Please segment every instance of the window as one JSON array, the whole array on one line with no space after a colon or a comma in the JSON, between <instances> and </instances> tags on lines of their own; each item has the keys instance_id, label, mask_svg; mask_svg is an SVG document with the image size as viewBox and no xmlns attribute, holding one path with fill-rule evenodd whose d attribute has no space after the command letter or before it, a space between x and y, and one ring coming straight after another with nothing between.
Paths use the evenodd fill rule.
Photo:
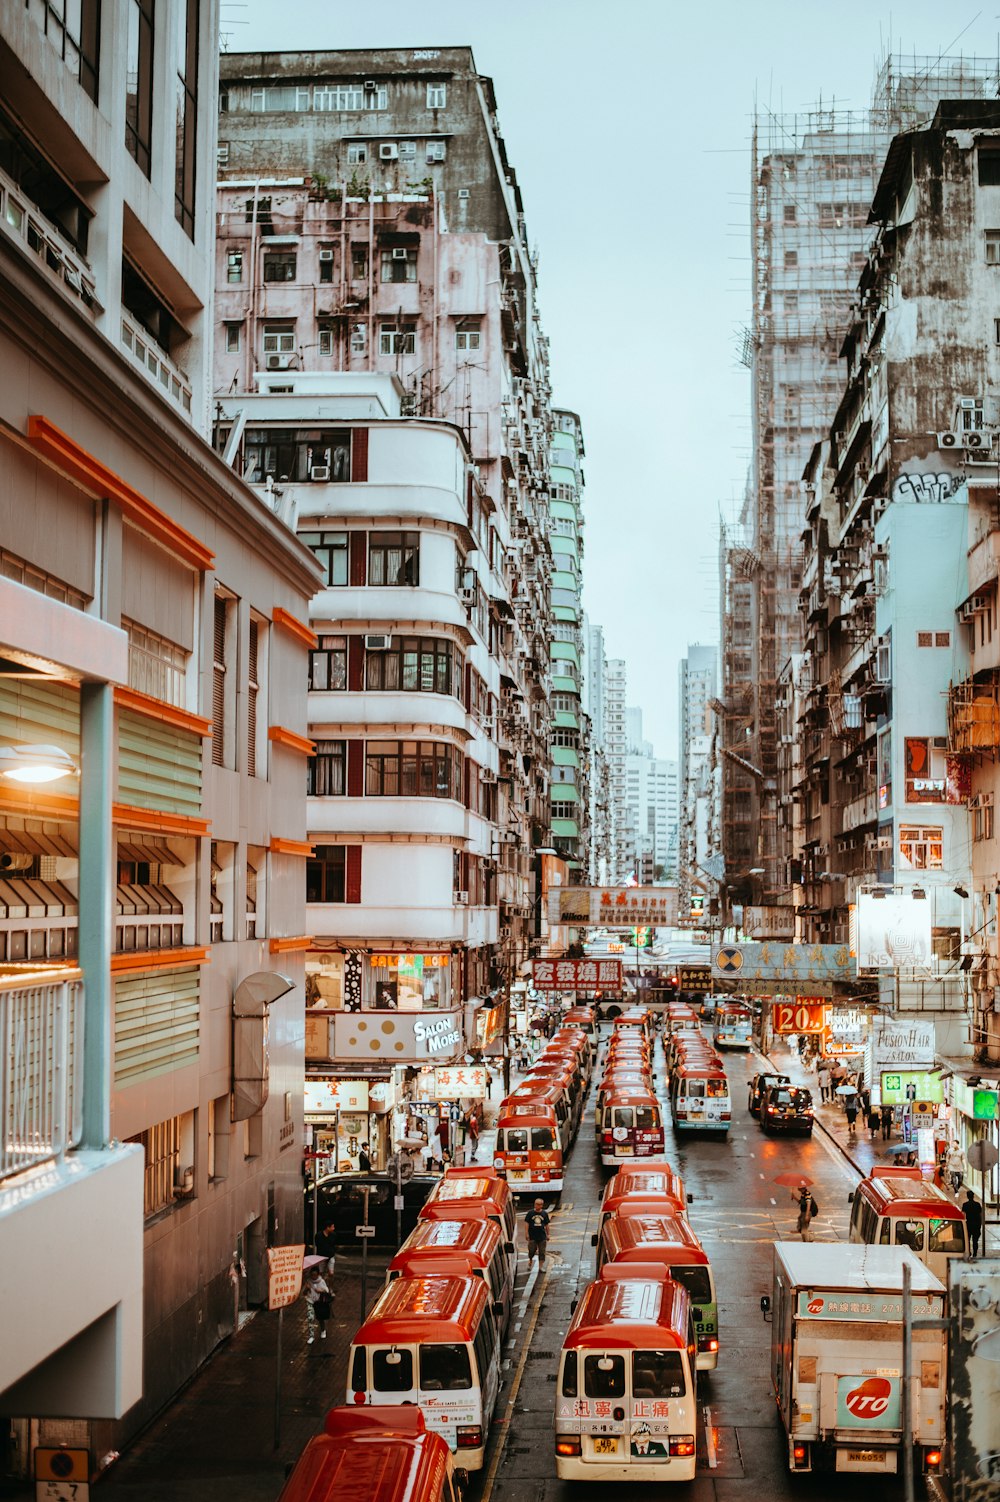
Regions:
<instances>
[{"instance_id":1,"label":"window","mask_svg":"<svg viewBox=\"0 0 1000 1502\"><path fill-rule=\"evenodd\" d=\"M297 258L295 251L266 252L263 259L263 278L265 283L276 282L295 282Z\"/></svg>"},{"instance_id":2,"label":"window","mask_svg":"<svg viewBox=\"0 0 1000 1502\"><path fill-rule=\"evenodd\" d=\"M351 326L350 349L352 354L364 354L367 349L367 325L358 323Z\"/></svg>"},{"instance_id":3,"label":"window","mask_svg":"<svg viewBox=\"0 0 1000 1502\"><path fill-rule=\"evenodd\" d=\"M644 1349L632 1353L632 1398L645 1399L659 1399L684 1396L686 1391L682 1354L679 1350L664 1350Z\"/></svg>"},{"instance_id":4,"label":"window","mask_svg":"<svg viewBox=\"0 0 1000 1502\"><path fill-rule=\"evenodd\" d=\"M985 259L987 264L1000 265L1000 229L984 230L985 252Z\"/></svg>"},{"instance_id":5,"label":"window","mask_svg":"<svg viewBox=\"0 0 1000 1502\"><path fill-rule=\"evenodd\" d=\"M417 282L417 248L413 246L394 246L381 249L381 283Z\"/></svg>"},{"instance_id":6,"label":"window","mask_svg":"<svg viewBox=\"0 0 1000 1502\"><path fill-rule=\"evenodd\" d=\"M265 908L266 886L266 850L260 847L248 846L246 868L246 939L263 938L266 933L266 915Z\"/></svg>"},{"instance_id":7,"label":"window","mask_svg":"<svg viewBox=\"0 0 1000 1502\"><path fill-rule=\"evenodd\" d=\"M981 144L977 152L978 164L978 181L980 186L1000 185L1000 150Z\"/></svg>"},{"instance_id":8,"label":"window","mask_svg":"<svg viewBox=\"0 0 1000 1502\"><path fill-rule=\"evenodd\" d=\"M413 1352L406 1348L394 1347L390 1350L378 1349L372 1352L372 1385L375 1391L395 1393L412 1391L414 1387Z\"/></svg>"},{"instance_id":9,"label":"window","mask_svg":"<svg viewBox=\"0 0 1000 1502\"><path fill-rule=\"evenodd\" d=\"M309 690L314 691L341 691L347 689L347 667L348 639L346 635L320 635L317 648L309 652ZM345 548L345 579L346 583L346 552ZM347 534L336 534L346 538Z\"/></svg>"},{"instance_id":10,"label":"window","mask_svg":"<svg viewBox=\"0 0 1000 1502\"><path fill-rule=\"evenodd\" d=\"M249 624L247 691L247 776L258 777L258 765L262 770L261 775L267 776L267 736L266 713L261 721L258 713L258 702L266 703L266 692L262 693L265 680L265 666L267 646L267 622L258 617L251 617Z\"/></svg>"},{"instance_id":11,"label":"window","mask_svg":"<svg viewBox=\"0 0 1000 1502\"><path fill-rule=\"evenodd\" d=\"M390 324L382 323L380 327L380 355L413 355L416 351L416 324Z\"/></svg>"},{"instance_id":12,"label":"window","mask_svg":"<svg viewBox=\"0 0 1000 1502\"><path fill-rule=\"evenodd\" d=\"M260 483L269 473L276 478L299 482L317 479L340 483L351 479L351 435L348 429L290 428L248 428L244 442L244 472L251 482Z\"/></svg>"},{"instance_id":13,"label":"window","mask_svg":"<svg viewBox=\"0 0 1000 1502\"><path fill-rule=\"evenodd\" d=\"M574 802L553 800L551 804L551 817L558 819L572 819L576 817L576 806Z\"/></svg>"},{"instance_id":14,"label":"window","mask_svg":"<svg viewBox=\"0 0 1000 1502\"><path fill-rule=\"evenodd\" d=\"M447 99L447 86L443 83L427 83L426 105L427 109L440 109L446 107Z\"/></svg>"},{"instance_id":15,"label":"window","mask_svg":"<svg viewBox=\"0 0 1000 1502\"><path fill-rule=\"evenodd\" d=\"M431 140L427 142L426 153L426 160L428 164L439 163L446 161L446 142L443 140Z\"/></svg>"},{"instance_id":16,"label":"window","mask_svg":"<svg viewBox=\"0 0 1000 1502\"><path fill-rule=\"evenodd\" d=\"M481 322L477 320L466 319L459 323L456 329L456 349L460 351L476 351L480 350L481 330Z\"/></svg>"},{"instance_id":17,"label":"window","mask_svg":"<svg viewBox=\"0 0 1000 1502\"><path fill-rule=\"evenodd\" d=\"M150 1218L175 1204L174 1190L192 1184L195 1139L195 1112L191 1111L159 1123L127 1140L141 1145L144 1153L144 1215Z\"/></svg>"},{"instance_id":18,"label":"window","mask_svg":"<svg viewBox=\"0 0 1000 1502\"><path fill-rule=\"evenodd\" d=\"M315 744L315 755L308 760L307 795L321 797L342 796L346 794L346 776L347 742L343 740L317 740Z\"/></svg>"},{"instance_id":19,"label":"window","mask_svg":"<svg viewBox=\"0 0 1000 1502\"><path fill-rule=\"evenodd\" d=\"M179 707L185 707L186 668L189 654L181 647L123 616L121 624L128 636L128 685L137 691Z\"/></svg>"},{"instance_id":20,"label":"window","mask_svg":"<svg viewBox=\"0 0 1000 1502\"><path fill-rule=\"evenodd\" d=\"M126 148L146 177L150 176L151 160L154 0L129 0L127 19L126 52L126 106L125 137Z\"/></svg>"},{"instance_id":21,"label":"window","mask_svg":"<svg viewBox=\"0 0 1000 1502\"><path fill-rule=\"evenodd\" d=\"M199 0L185 0L184 18L179 30L179 54L177 62L176 95L175 216L188 236L193 240L196 172L198 50L199 30Z\"/></svg>"},{"instance_id":22,"label":"window","mask_svg":"<svg viewBox=\"0 0 1000 1502\"><path fill-rule=\"evenodd\" d=\"M207 1163L207 1175L209 1180L221 1180L228 1176L229 1168L230 1120L230 1099L228 1094L211 1100L208 1111Z\"/></svg>"},{"instance_id":23,"label":"window","mask_svg":"<svg viewBox=\"0 0 1000 1502\"><path fill-rule=\"evenodd\" d=\"M320 356L332 356L334 351L333 347L334 339L333 329L329 327L320 327L319 332L318 347Z\"/></svg>"},{"instance_id":24,"label":"window","mask_svg":"<svg viewBox=\"0 0 1000 1502\"><path fill-rule=\"evenodd\" d=\"M227 283L236 284L242 282L244 259L242 250L235 250L227 252Z\"/></svg>"},{"instance_id":25,"label":"window","mask_svg":"<svg viewBox=\"0 0 1000 1502\"><path fill-rule=\"evenodd\" d=\"M368 245L359 243L351 243L351 277L355 280L368 280Z\"/></svg>"},{"instance_id":26,"label":"window","mask_svg":"<svg viewBox=\"0 0 1000 1502\"><path fill-rule=\"evenodd\" d=\"M285 325L265 324L263 328L262 341L263 354L293 354L295 350L295 332L294 325Z\"/></svg>"},{"instance_id":27,"label":"window","mask_svg":"<svg viewBox=\"0 0 1000 1502\"><path fill-rule=\"evenodd\" d=\"M994 799L993 794L985 794L980 796L973 806L973 837L975 842L994 839Z\"/></svg>"},{"instance_id":28,"label":"window","mask_svg":"<svg viewBox=\"0 0 1000 1502\"><path fill-rule=\"evenodd\" d=\"M232 671L236 614L236 599L230 595L220 592L214 598L213 648L213 696L212 761L215 766L232 768L235 764L235 742L233 722L233 710L235 703L235 675Z\"/></svg>"},{"instance_id":29,"label":"window","mask_svg":"<svg viewBox=\"0 0 1000 1502\"><path fill-rule=\"evenodd\" d=\"M387 690L449 694L455 693L459 685L461 660L451 642L440 638L394 638L390 650L383 652L368 652L366 656L366 689L371 690Z\"/></svg>"},{"instance_id":30,"label":"window","mask_svg":"<svg viewBox=\"0 0 1000 1502\"><path fill-rule=\"evenodd\" d=\"M319 283L332 283L334 279L334 253L331 247L321 247L319 253Z\"/></svg>"},{"instance_id":31,"label":"window","mask_svg":"<svg viewBox=\"0 0 1000 1502\"><path fill-rule=\"evenodd\" d=\"M241 349L241 324L236 322L226 322L225 327L225 347L227 353L238 353Z\"/></svg>"},{"instance_id":32,"label":"window","mask_svg":"<svg viewBox=\"0 0 1000 1502\"><path fill-rule=\"evenodd\" d=\"M346 845L316 845L314 857L306 859L306 903L344 903L346 899Z\"/></svg>"},{"instance_id":33,"label":"window","mask_svg":"<svg viewBox=\"0 0 1000 1502\"><path fill-rule=\"evenodd\" d=\"M797 217L797 212L795 203L786 203L783 207L783 220L785 224L795 224Z\"/></svg>"},{"instance_id":34,"label":"window","mask_svg":"<svg viewBox=\"0 0 1000 1502\"><path fill-rule=\"evenodd\" d=\"M940 803L951 801L948 797L947 758L943 747L935 747L929 738L906 737L904 745L905 751L905 802L910 803Z\"/></svg>"},{"instance_id":35,"label":"window","mask_svg":"<svg viewBox=\"0 0 1000 1502\"><path fill-rule=\"evenodd\" d=\"M79 0L74 4L66 4L64 0L44 0L42 25L49 42L91 99L96 103L98 79L100 0Z\"/></svg>"},{"instance_id":36,"label":"window","mask_svg":"<svg viewBox=\"0 0 1000 1502\"><path fill-rule=\"evenodd\" d=\"M472 1388L472 1380L468 1346L458 1343L426 1343L419 1347L420 1375L420 1391L458 1391Z\"/></svg>"},{"instance_id":37,"label":"window","mask_svg":"<svg viewBox=\"0 0 1000 1502\"><path fill-rule=\"evenodd\" d=\"M418 532L373 532L369 534L368 553L368 584L372 586L416 586L419 582L419 551L420 537Z\"/></svg>"},{"instance_id":38,"label":"window","mask_svg":"<svg viewBox=\"0 0 1000 1502\"><path fill-rule=\"evenodd\" d=\"M795 250L786 250L784 253L784 267L790 269L798 266L798 252Z\"/></svg>"},{"instance_id":39,"label":"window","mask_svg":"<svg viewBox=\"0 0 1000 1502\"><path fill-rule=\"evenodd\" d=\"M336 111L385 110L388 106L388 90L386 85L377 85L369 90L358 83L315 85L313 92L313 109L320 111Z\"/></svg>"},{"instance_id":40,"label":"window","mask_svg":"<svg viewBox=\"0 0 1000 1502\"><path fill-rule=\"evenodd\" d=\"M576 1350L569 1350L564 1353L561 1389L561 1395L565 1397L576 1397L578 1393L578 1358Z\"/></svg>"},{"instance_id":41,"label":"window","mask_svg":"<svg viewBox=\"0 0 1000 1502\"><path fill-rule=\"evenodd\" d=\"M411 741L368 741L366 745L366 795L373 796L434 797L459 800L461 795L462 754L449 744Z\"/></svg>"},{"instance_id":42,"label":"window","mask_svg":"<svg viewBox=\"0 0 1000 1502\"><path fill-rule=\"evenodd\" d=\"M343 531L333 532L299 533L300 539L306 546L310 547L323 566L325 573L325 584L330 587L346 585L348 581L348 533ZM330 687L341 686L331 681Z\"/></svg>"},{"instance_id":43,"label":"window","mask_svg":"<svg viewBox=\"0 0 1000 1502\"><path fill-rule=\"evenodd\" d=\"M245 199L245 223L250 224L255 222L262 227L262 233L273 233L273 227L271 215L271 196L261 196Z\"/></svg>"},{"instance_id":44,"label":"window","mask_svg":"<svg viewBox=\"0 0 1000 1502\"><path fill-rule=\"evenodd\" d=\"M234 937L234 895L235 845L230 842L212 841L211 846L210 875L210 938L212 943L231 941Z\"/></svg>"},{"instance_id":45,"label":"window","mask_svg":"<svg viewBox=\"0 0 1000 1502\"><path fill-rule=\"evenodd\" d=\"M1000 318L994 318L993 322L994 328L994 342L1000 345Z\"/></svg>"},{"instance_id":46,"label":"window","mask_svg":"<svg viewBox=\"0 0 1000 1502\"><path fill-rule=\"evenodd\" d=\"M943 868L943 829L939 826L922 826L900 825L899 834L899 852L901 864L904 869L916 870L939 869Z\"/></svg>"},{"instance_id":47,"label":"window","mask_svg":"<svg viewBox=\"0 0 1000 1502\"><path fill-rule=\"evenodd\" d=\"M366 163L368 158L368 151L367 144L363 142L352 142L348 144L347 155L348 164L360 165Z\"/></svg>"},{"instance_id":48,"label":"window","mask_svg":"<svg viewBox=\"0 0 1000 1502\"><path fill-rule=\"evenodd\" d=\"M251 112L283 111L290 112L308 110L310 102L308 86L282 85L272 85L253 89L251 93Z\"/></svg>"},{"instance_id":49,"label":"window","mask_svg":"<svg viewBox=\"0 0 1000 1502\"><path fill-rule=\"evenodd\" d=\"M584 1390L587 1397L615 1399L623 1397L625 1392L625 1358L620 1354L603 1356L592 1354L584 1356Z\"/></svg>"},{"instance_id":50,"label":"window","mask_svg":"<svg viewBox=\"0 0 1000 1502\"><path fill-rule=\"evenodd\" d=\"M417 146L415 141L401 141L399 144L399 159L402 161L415 161L417 153Z\"/></svg>"}]
</instances>

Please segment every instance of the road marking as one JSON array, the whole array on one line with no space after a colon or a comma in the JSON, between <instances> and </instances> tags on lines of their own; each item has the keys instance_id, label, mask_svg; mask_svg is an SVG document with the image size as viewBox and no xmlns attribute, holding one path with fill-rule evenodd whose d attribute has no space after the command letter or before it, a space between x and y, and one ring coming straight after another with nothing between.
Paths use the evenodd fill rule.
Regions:
<instances>
[{"instance_id":1,"label":"road marking","mask_svg":"<svg viewBox=\"0 0 1000 1502\"><path fill-rule=\"evenodd\" d=\"M770 1200L771 1205L776 1205L777 1203L776 1199L772 1197Z\"/></svg>"},{"instance_id":2,"label":"road marking","mask_svg":"<svg viewBox=\"0 0 1000 1502\"><path fill-rule=\"evenodd\" d=\"M759 1175L760 1178L763 1179L765 1178L765 1174L762 1172L760 1172Z\"/></svg>"},{"instance_id":3,"label":"road marking","mask_svg":"<svg viewBox=\"0 0 1000 1502\"><path fill-rule=\"evenodd\" d=\"M547 1268L537 1280L538 1296L532 1315L520 1358L512 1380L507 1403L500 1424L504 1431L493 1458L479 1502L489 1502L499 1464L503 1451L503 1443L512 1415L535 1327L540 1313L543 1300L544 1289L548 1278Z\"/></svg>"},{"instance_id":4,"label":"road marking","mask_svg":"<svg viewBox=\"0 0 1000 1502\"><path fill-rule=\"evenodd\" d=\"M703 1405L703 1419L706 1437L706 1444L708 1464L711 1469L717 1468L718 1460L712 1423L712 1411L710 1405Z\"/></svg>"}]
</instances>

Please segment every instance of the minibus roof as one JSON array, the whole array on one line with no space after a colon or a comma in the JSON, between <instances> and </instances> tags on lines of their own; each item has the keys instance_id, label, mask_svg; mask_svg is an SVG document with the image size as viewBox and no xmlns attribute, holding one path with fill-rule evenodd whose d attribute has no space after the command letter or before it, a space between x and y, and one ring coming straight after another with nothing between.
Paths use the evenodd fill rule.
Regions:
<instances>
[{"instance_id":1,"label":"minibus roof","mask_svg":"<svg viewBox=\"0 0 1000 1502\"><path fill-rule=\"evenodd\" d=\"M352 1344L361 1345L463 1341L471 1339L483 1309L490 1297L485 1280L473 1275L436 1273L432 1275L401 1277L386 1285L372 1310L355 1335Z\"/></svg>"},{"instance_id":2,"label":"minibus roof","mask_svg":"<svg viewBox=\"0 0 1000 1502\"><path fill-rule=\"evenodd\" d=\"M894 1215L914 1214L919 1215L934 1214L946 1219L963 1220L963 1211L936 1186L930 1183L891 1178L885 1179L874 1173L857 1187L870 1189L870 1197L883 1203L885 1211Z\"/></svg>"},{"instance_id":3,"label":"minibus roof","mask_svg":"<svg viewBox=\"0 0 1000 1502\"><path fill-rule=\"evenodd\" d=\"M641 1104L647 1100L659 1105L657 1097L651 1087L625 1085L612 1087L607 1093L607 1097L603 1103L606 1110L617 1103L627 1105Z\"/></svg>"},{"instance_id":4,"label":"minibus roof","mask_svg":"<svg viewBox=\"0 0 1000 1502\"><path fill-rule=\"evenodd\" d=\"M420 1210L420 1219L467 1219L477 1206L484 1206L482 1214L501 1214L512 1196L506 1181L494 1174L490 1177L479 1175L475 1177L460 1176L442 1178Z\"/></svg>"},{"instance_id":5,"label":"minibus roof","mask_svg":"<svg viewBox=\"0 0 1000 1502\"><path fill-rule=\"evenodd\" d=\"M530 1126L534 1124L551 1125L555 1120L555 1108L550 1102L526 1100L510 1107L502 1106L497 1116L497 1129L513 1126Z\"/></svg>"},{"instance_id":6,"label":"minibus roof","mask_svg":"<svg viewBox=\"0 0 1000 1502\"><path fill-rule=\"evenodd\" d=\"M687 1348L690 1302L687 1292L672 1280L636 1277L612 1280L602 1278L588 1285L580 1301L564 1341L564 1349L642 1349Z\"/></svg>"},{"instance_id":7,"label":"minibus roof","mask_svg":"<svg viewBox=\"0 0 1000 1502\"><path fill-rule=\"evenodd\" d=\"M641 1172L614 1175L606 1184L601 1203L602 1214L614 1213L622 1202L639 1200L671 1203L683 1210L686 1204L686 1194L683 1182L669 1166L655 1170L644 1166Z\"/></svg>"},{"instance_id":8,"label":"minibus roof","mask_svg":"<svg viewBox=\"0 0 1000 1502\"><path fill-rule=\"evenodd\" d=\"M619 1257L632 1260L640 1260L667 1255L672 1260L684 1263L707 1264L709 1259L687 1221L681 1217L652 1212L640 1203L635 1204L634 1213L630 1213L628 1201L624 1201L615 1216L606 1223L604 1230L606 1252L609 1260Z\"/></svg>"},{"instance_id":9,"label":"minibus roof","mask_svg":"<svg viewBox=\"0 0 1000 1502\"><path fill-rule=\"evenodd\" d=\"M282 1490L280 1502L324 1502L336 1498L338 1502L407 1502L419 1498L434 1502L444 1494L445 1480L450 1468L450 1451L442 1434L427 1430L420 1410L415 1404L333 1408L327 1415L325 1433L315 1436L306 1446Z\"/></svg>"},{"instance_id":10,"label":"minibus roof","mask_svg":"<svg viewBox=\"0 0 1000 1502\"><path fill-rule=\"evenodd\" d=\"M563 1086L557 1082L543 1080L533 1081L529 1079L505 1097L500 1108L501 1114L507 1115L518 1106L531 1103L554 1105L563 1096Z\"/></svg>"},{"instance_id":11,"label":"minibus roof","mask_svg":"<svg viewBox=\"0 0 1000 1502\"><path fill-rule=\"evenodd\" d=\"M428 1220L418 1222L390 1262L390 1269L410 1268L416 1263L428 1259L450 1255L470 1258L474 1263L488 1264L502 1237L501 1229L495 1220L468 1221Z\"/></svg>"},{"instance_id":12,"label":"minibus roof","mask_svg":"<svg viewBox=\"0 0 1000 1502\"><path fill-rule=\"evenodd\" d=\"M444 1172L444 1178L468 1178L472 1177L487 1178L498 1178L497 1171L490 1165L469 1164L465 1165L449 1165Z\"/></svg>"},{"instance_id":13,"label":"minibus roof","mask_svg":"<svg viewBox=\"0 0 1000 1502\"><path fill-rule=\"evenodd\" d=\"M675 1075L685 1075L718 1077L726 1079L725 1066L722 1060L716 1056L710 1054L705 1056L695 1055L684 1056L679 1059L674 1071Z\"/></svg>"}]
</instances>

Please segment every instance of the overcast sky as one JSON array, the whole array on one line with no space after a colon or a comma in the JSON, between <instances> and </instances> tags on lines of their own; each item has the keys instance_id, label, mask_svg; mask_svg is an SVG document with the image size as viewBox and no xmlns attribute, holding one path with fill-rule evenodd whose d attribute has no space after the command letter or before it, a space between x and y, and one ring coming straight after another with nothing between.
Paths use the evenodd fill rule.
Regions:
<instances>
[{"instance_id":1,"label":"overcast sky","mask_svg":"<svg viewBox=\"0 0 1000 1502\"><path fill-rule=\"evenodd\" d=\"M918 0L881 12L867 0L720 0L710 5L653 0L383 0L371 5L352 0L222 0L223 39L228 51L472 45L478 68L495 82L501 128L523 192L530 240L540 249L540 309L551 344L555 402L581 414L586 448L585 604L592 620L604 625L608 655L628 661L629 702L643 707L645 733L661 757L677 755L677 665L690 642L717 642L719 521L736 517L749 459L749 376L738 360L740 333L749 318L749 138L754 105L792 112L821 102L857 109L866 106L876 65L888 42L910 54L998 56L997 13Z\"/></svg>"}]
</instances>

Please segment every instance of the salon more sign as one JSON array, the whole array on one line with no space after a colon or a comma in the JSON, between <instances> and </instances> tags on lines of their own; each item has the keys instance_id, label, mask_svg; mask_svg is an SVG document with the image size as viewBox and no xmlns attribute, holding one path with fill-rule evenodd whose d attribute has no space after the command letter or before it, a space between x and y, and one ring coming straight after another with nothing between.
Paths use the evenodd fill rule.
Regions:
<instances>
[{"instance_id":1,"label":"salon more sign","mask_svg":"<svg viewBox=\"0 0 1000 1502\"><path fill-rule=\"evenodd\" d=\"M402 1012L367 1011L333 1014L334 1056L337 1060L366 1060L389 1064L423 1062L449 1063L465 1051L462 1010L428 1011Z\"/></svg>"}]
</instances>

